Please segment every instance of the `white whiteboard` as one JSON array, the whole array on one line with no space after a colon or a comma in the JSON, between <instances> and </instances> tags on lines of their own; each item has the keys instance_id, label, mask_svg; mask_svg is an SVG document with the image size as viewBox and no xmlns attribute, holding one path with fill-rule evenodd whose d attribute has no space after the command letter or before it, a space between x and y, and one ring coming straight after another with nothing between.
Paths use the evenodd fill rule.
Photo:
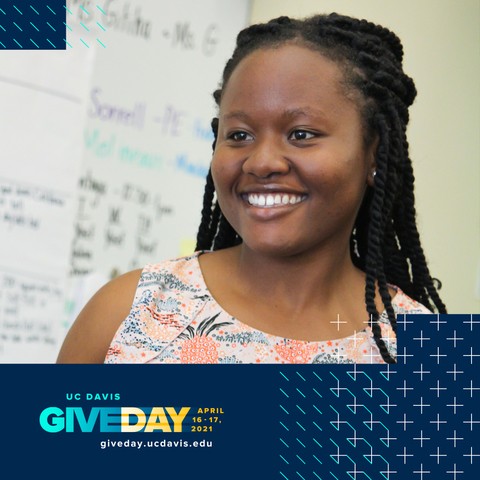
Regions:
<instances>
[{"instance_id":1,"label":"white whiteboard","mask_svg":"<svg viewBox=\"0 0 480 480\"><path fill-rule=\"evenodd\" d=\"M200 218L204 181L211 155L210 119L216 114L212 93L218 85L223 67L233 50L236 34L247 24L249 0L176 0L174 4L160 0L107 0L96 2L67 1L68 49L62 52L2 52L0 59L0 130L2 134L2 155L0 164L0 362L50 362L55 360L62 339L74 316L93 292L113 275L157 261L191 251Z\"/></svg>"}]
</instances>

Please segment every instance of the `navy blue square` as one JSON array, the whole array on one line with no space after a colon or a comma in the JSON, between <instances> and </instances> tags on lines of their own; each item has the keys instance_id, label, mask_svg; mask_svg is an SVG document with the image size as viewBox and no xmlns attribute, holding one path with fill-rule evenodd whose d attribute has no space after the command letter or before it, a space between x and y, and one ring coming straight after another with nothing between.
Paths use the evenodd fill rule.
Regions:
<instances>
[{"instance_id":1,"label":"navy blue square","mask_svg":"<svg viewBox=\"0 0 480 480\"><path fill-rule=\"evenodd\" d=\"M0 49L17 50L45 50L66 49L66 5L65 0L14 0L12 1L1 1L0 6Z\"/></svg>"}]
</instances>

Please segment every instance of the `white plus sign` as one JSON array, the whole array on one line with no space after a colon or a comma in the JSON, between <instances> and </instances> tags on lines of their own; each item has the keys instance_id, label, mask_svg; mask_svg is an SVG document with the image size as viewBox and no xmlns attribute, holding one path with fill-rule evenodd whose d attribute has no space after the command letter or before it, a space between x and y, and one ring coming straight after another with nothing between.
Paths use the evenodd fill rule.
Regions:
<instances>
[{"instance_id":1,"label":"white plus sign","mask_svg":"<svg viewBox=\"0 0 480 480\"><path fill-rule=\"evenodd\" d=\"M423 337L423 330L421 330L421 334L420 337L414 337L413 340L419 340L421 343L421 348L423 348L423 343L425 340L427 341L431 339L428 337Z\"/></svg>"},{"instance_id":2,"label":"white plus sign","mask_svg":"<svg viewBox=\"0 0 480 480\"><path fill-rule=\"evenodd\" d=\"M388 463L387 468L387 470L381 471L379 472L387 479L385 480L390 480L390 474L394 474L398 472L396 471L390 470L389 465ZM384 474L388 475L386 476L386 478Z\"/></svg>"},{"instance_id":3,"label":"white plus sign","mask_svg":"<svg viewBox=\"0 0 480 480\"><path fill-rule=\"evenodd\" d=\"M342 390L345 388L340 388L340 381L331 373L337 381L337 387L333 388L330 389L335 396L338 397L340 396L340 390Z\"/></svg>"},{"instance_id":4,"label":"white plus sign","mask_svg":"<svg viewBox=\"0 0 480 480\"><path fill-rule=\"evenodd\" d=\"M403 391L404 395L404 398L406 398L406 394L408 390L415 390L411 387L407 387L406 385L406 381L404 378L403 386L402 388L398 387L397 386L396 390Z\"/></svg>"},{"instance_id":5,"label":"white plus sign","mask_svg":"<svg viewBox=\"0 0 480 480\"><path fill-rule=\"evenodd\" d=\"M420 407L421 409L421 413L423 416L423 408L425 407L429 407L432 405L428 404L424 404L423 401L423 397L422 395L420 404L415 404L412 406L416 407Z\"/></svg>"},{"instance_id":6,"label":"white plus sign","mask_svg":"<svg viewBox=\"0 0 480 480\"><path fill-rule=\"evenodd\" d=\"M470 414L470 420L468 421L463 421L464 424L469 424L470 426L470 431L473 431L473 425L475 424L480 423L480 421L477 421L473 420L473 414Z\"/></svg>"},{"instance_id":7,"label":"white plus sign","mask_svg":"<svg viewBox=\"0 0 480 480\"><path fill-rule=\"evenodd\" d=\"M340 462L340 456L344 456L340 454L340 449L338 445L330 438L330 440L337 448L337 453L334 455L335 454L331 454L330 457L334 459L338 465ZM332 457L336 457L336 461L335 458Z\"/></svg>"},{"instance_id":8,"label":"white plus sign","mask_svg":"<svg viewBox=\"0 0 480 480\"><path fill-rule=\"evenodd\" d=\"M454 470L446 471L446 473L449 473L454 475L453 480L457 480L457 474L462 474L465 472L457 470L456 464L454 464Z\"/></svg>"},{"instance_id":9,"label":"white plus sign","mask_svg":"<svg viewBox=\"0 0 480 480\"><path fill-rule=\"evenodd\" d=\"M447 340L452 340L454 343L454 348L456 348L458 339L459 340L462 341L465 339L462 337L457 337L457 333L455 329L454 332L454 336L452 337L447 338Z\"/></svg>"},{"instance_id":10,"label":"white plus sign","mask_svg":"<svg viewBox=\"0 0 480 480\"><path fill-rule=\"evenodd\" d=\"M373 428L373 424L376 423L380 423L377 421L373 421L373 416L374 415L370 414L370 419L369 421L365 421L363 422L372 432Z\"/></svg>"},{"instance_id":11,"label":"white plus sign","mask_svg":"<svg viewBox=\"0 0 480 480\"><path fill-rule=\"evenodd\" d=\"M340 324L345 324L349 322L344 321L340 321L340 317L338 313L337 315L337 320L333 321L330 321L330 323L338 325L337 326L337 330L338 332L340 328Z\"/></svg>"},{"instance_id":12,"label":"white plus sign","mask_svg":"<svg viewBox=\"0 0 480 480\"><path fill-rule=\"evenodd\" d=\"M407 454L406 452L406 448L404 445L403 454L399 454L395 455L398 457L402 457L404 461L404 463L405 465L407 461L407 457L412 457L415 455L411 454Z\"/></svg>"},{"instance_id":13,"label":"white plus sign","mask_svg":"<svg viewBox=\"0 0 480 480\"><path fill-rule=\"evenodd\" d=\"M473 347L470 347L470 353L469 355L465 355L464 353L463 357L469 357L470 359L470 364L473 365L473 358L476 357L480 357L480 354L473 354Z\"/></svg>"},{"instance_id":14,"label":"white plus sign","mask_svg":"<svg viewBox=\"0 0 480 480\"><path fill-rule=\"evenodd\" d=\"M394 407L398 405L396 404L391 404L390 402L390 398L391 397L387 396L387 403L381 404L380 403L380 407L388 414L390 413L390 407ZM387 408L384 408L385 407Z\"/></svg>"},{"instance_id":15,"label":"white plus sign","mask_svg":"<svg viewBox=\"0 0 480 480\"><path fill-rule=\"evenodd\" d=\"M462 455L465 457L469 457L470 459L470 464L473 464L473 457L480 457L480 454L474 454L473 451L473 447L470 447L470 452L471 453Z\"/></svg>"},{"instance_id":16,"label":"white plus sign","mask_svg":"<svg viewBox=\"0 0 480 480\"><path fill-rule=\"evenodd\" d=\"M371 326L373 323L373 315L370 315L370 316L369 320L364 321L361 323L363 323L367 326L371 327Z\"/></svg>"},{"instance_id":17,"label":"white plus sign","mask_svg":"<svg viewBox=\"0 0 480 480\"><path fill-rule=\"evenodd\" d=\"M428 389L432 390L437 391L437 398L439 398L441 389L442 390L446 390L448 389L444 387L440 387L440 384L438 379L437 382L437 387L435 388L431 387Z\"/></svg>"},{"instance_id":18,"label":"white plus sign","mask_svg":"<svg viewBox=\"0 0 480 480\"><path fill-rule=\"evenodd\" d=\"M407 350L406 347L403 347L403 354L401 354L397 353L397 358L404 358L404 360L403 364L407 365L407 357L411 357L415 356L411 354L407 354Z\"/></svg>"},{"instance_id":19,"label":"white plus sign","mask_svg":"<svg viewBox=\"0 0 480 480\"><path fill-rule=\"evenodd\" d=\"M403 424L404 428L404 431L406 431L407 427L405 426L409 423L415 423L412 421L407 421L406 418L406 414L404 414L403 419L403 421L396 421L396 423L398 423Z\"/></svg>"},{"instance_id":20,"label":"white plus sign","mask_svg":"<svg viewBox=\"0 0 480 480\"><path fill-rule=\"evenodd\" d=\"M464 390L470 391L470 398L473 398L473 391L478 390L480 390L480 387L473 387L473 380L471 380L470 383L470 387L466 388L465 386L463 389Z\"/></svg>"},{"instance_id":21,"label":"white plus sign","mask_svg":"<svg viewBox=\"0 0 480 480\"><path fill-rule=\"evenodd\" d=\"M447 455L445 454L440 454L439 448L437 445L437 453L435 454L430 454L431 457L436 457L437 459L437 466L439 463L440 457L447 457Z\"/></svg>"},{"instance_id":22,"label":"white plus sign","mask_svg":"<svg viewBox=\"0 0 480 480\"><path fill-rule=\"evenodd\" d=\"M425 440L429 440L432 438L428 437L424 437L423 434L423 430L421 430L420 435L420 437L415 437L414 440L419 440L421 444L421 448L423 448L423 443Z\"/></svg>"},{"instance_id":23,"label":"white plus sign","mask_svg":"<svg viewBox=\"0 0 480 480\"><path fill-rule=\"evenodd\" d=\"M440 350L438 346L437 349L437 353L435 355L433 354L428 355L431 357L436 357L437 359L437 365L439 365L440 361L440 357L445 357L448 355L444 354L440 354Z\"/></svg>"},{"instance_id":24,"label":"white plus sign","mask_svg":"<svg viewBox=\"0 0 480 480\"><path fill-rule=\"evenodd\" d=\"M337 363L341 363L341 360L346 357L345 356L343 353L340 353L340 348L337 348L332 355L335 359L336 359Z\"/></svg>"},{"instance_id":25,"label":"white plus sign","mask_svg":"<svg viewBox=\"0 0 480 480\"><path fill-rule=\"evenodd\" d=\"M464 324L466 324L470 325L470 331L473 331L473 325L475 324L479 324L480 322L480 321L474 321L473 319L473 315L470 315L470 320L468 321L463 321Z\"/></svg>"},{"instance_id":26,"label":"white plus sign","mask_svg":"<svg viewBox=\"0 0 480 480\"><path fill-rule=\"evenodd\" d=\"M412 324L415 322L406 319L406 315L404 314L400 315L398 315L397 320L397 324L403 325L403 331L406 331L407 329L407 324Z\"/></svg>"},{"instance_id":27,"label":"white plus sign","mask_svg":"<svg viewBox=\"0 0 480 480\"><path fill-rule=\"evenodd\" d=\"M360 341L363 341L363 335L362 333L359 337L359 333L355 330L353 337L354 347L357 347L357 343Z\"/></svg>"},{"instance_id":28,"label":"white plus sign","mask_svg":"<svg viewBox=\"0 0 480 480\"><path fill-rule=\"evenodd\" d=\"M425 374L429 374L432 372L423 370L423 363L421 363L421 369L417 371L413 371L413 373L415 373L420 374L421 378L421 381L423 381L423 375Z\"/></svg>"},{"instance_id":29,"label":"white plus sign","mask_svg":"<svg viewBox=\"0 0 480 480\"><path fill-rule=\"evenodd\" d=\"M423 464L420 465L420 470L417 470L413 471L413 473L420 474L420 480L423 480L424 476L424 474L429 474L432 472L423 469Z\"/></svg>"},{"instance_id":30,"label":"white plus sign","mask_svg":"<svg viewBox=\"0 0 480 480\"><path fill-rule=\"evenodd\" d=\"M357 398L358 397L354 396L353 404L347 404L347 408L348 406L352 412L355 414L357 413L356 408L357 410L357 406L363 407L363 404L357 404ZM353 411L351 407L353 407Z\"/></svg>"},{"instance_id":31,"label":"white plus sign","mask_svg":"<svg viewBox=\"0 0 480 480\"><path fill-rule=\"evenodd\" d=\"M355 480L357 479L357 473L361 474L365 473L363 471L359 471L357 470L357 466L355 462L354 463L354 469L353 471L349 471L347 472L350 476L352 478ZM353 477L351 476L352 472L354 476Z\"/></svg>"},{"instance_id":32,"label":"white plus sign","mask_svg":"<svg viewBox=\"0 0 480 480\"><path fill-rule=\"evenodd\" d=\"M367 393L371 399L373 396L373 391L375 390L379 390L379 388L374 388L373 386L373 382L369 377L370 381L370 386L363 389L365 393Z\"/></svg>"},{"instance_id":33,"label":"white plus sign","mask_svg":"<svg viewBox=\"0 0 480 480\"><path fill-rule=\"evenodd\" d=\"M384 370L380 371L380 373L388 382L390 379L390 375L393 374L397 373L397 371L393 370L390 369L390 364L386 364L387 370ZM385 374L387 375L384 375Z\"/></svg>"},{"instance_id":34,"label":"white plus sign","mask_svg":"<svg viewBox=\"0 0 480 480\"><path fill-rule=\"evenodd\" d=\"M353 363L353 370L348 370L347 373L350 377L351 378L355 381L357 380L357 374L363 374L366 376L367 376L365 372L363 371L358 371L357 368L357 363Z\"/></svg>"},{"instance_id":35,"label":"white plus sign","mask_svg":"<svg viewBox=\"0 0 480 480\"><path fill-rule=\"evenodd\" d=\"M435 421L431 421L428 423L436 424L437 426L437 430L438 432L440 428L440 424L444 423L444 424L448 423L445 421L441 421L439 418L439 413L437 413L437 420Z\"/></svg>"},{"instance_id":36,"label":"white plus sign","mask_svg":"<svg viewBox=\"0 0 480 480\"><path fill-rule=\"evenodd\" d=\"M363 354L363 356L369 358L370 362L368 363L376 363L373 361L374 357L382 358L380 357L382 356L378 353L374 353L374 348L370 347L370 353L368 354Z\"/></svg>"},{"instance_id":37,"label":"white plus sign","mask_svg":"<svg viewBox=\"0 0 480 480\"><path fill-rule=\"evenodd\" d=\"M335 427L338 432L340 428L340 424L345 422L338 420L340 419L340 415L330 404L330 409L331 407L333 411L334 410L337 415L337 420L335 421L331 421L330 424Z\"/></svg>"},{"instance_id":38,"label":"white plus sign","mask_svg":"<svg viewBox=\"0 0 480 480\"><path fill-rule=\"evenodd\" d=\"M386 336L382 336L382 339L385 341L390 342L390 340L396 340L396 336L391 328L388 328L386 334L387 332Z\"/></svg>"},{"instance_id":39,"label":"white plus sign","mask_svg":"<svg viewBox=\"0 0 480 480\"><path fill-rule=\"evenodd\" d=\"M369 454L364 454L364 458L371 464L373 463L373 458L374 456L378 456L380 455L375 455L373 454L373 450L372 447Z\"/></svg>"},{"instance_id":40,"label":"white plus sign","mask_svg":"<svg viewBox=\"0 0 480 480\"><path fill-rule=\"evenodd\" d=\"M445 372L448 373L450 373L454 375L454 381L456 381L457 374L462 374L465 372L463 371L458 371L456 367L456 362L454 365L454 370Z\"/></svg>"},{"instance_id":41,"label":"white plus sign","mask_svg":"<svg viewBox=\"0 0 480 480\"><path fill-rule=\"evenodd\" d=\"M456 413L457 407L462 407L465 405L461 404L457 404L456 401L456 397L454 397L454 403L452 404L447 404L447 406L450 406L454 408L454 414L456 415L457 411Z\"/></svg>"},{"instance_id":42,"label":"white plus sign","mask_svg":"<svg viewBox=\"0 0 480 480\"><path fill-rule=\"evenodd\" d=\"M444 324L448 323L445 321L441 321L440 318L439 314L436 315L436 320L434 321L430 321L430 324L436 324L437 326L437 332L438 332L440 328L440 324Z\"/></svg>"},{"instance_id":43,"label":"white plus sign","mask_svg":"<svg viewBox=\"0 0 480 480\"><path fill-rule=\"evenodd\" d=\"M457 437L456 432L456 430L454 430L454 436L452 437L447 437L447 440L452 440L454 443L454 447L455 449L457 445L456 444L458 440L464 440L464 438L462 437Z\"/></svg>"},{"instance_id":44,"label":"white plus sign","mask_svg":"<svg viewBox=\"0 0 480 480\"><path fill-rule=\"evenodd\" d=\"M389 433L391 432L388 429L387 431L387 437L382 437L380 438L384 444L388 447L390 446L390 442L391 440L395 440L398 438L396 437L390 437ZM383 442L384 440L388 443Z\"/></svg>"},{"instance_id":45,"label":"white plus sign","mask_svg":"<svg viewBox=\"0 0 480 480\"><path fill-rule=\"evenodd\" d=\"M357 445L357 440L363 440L363 437L357 437L356 433L357 433L355 429L354 430L354 436L346 439L348 440L353 442L353 446L356 447Z\"/></svg>"}]
</instances>

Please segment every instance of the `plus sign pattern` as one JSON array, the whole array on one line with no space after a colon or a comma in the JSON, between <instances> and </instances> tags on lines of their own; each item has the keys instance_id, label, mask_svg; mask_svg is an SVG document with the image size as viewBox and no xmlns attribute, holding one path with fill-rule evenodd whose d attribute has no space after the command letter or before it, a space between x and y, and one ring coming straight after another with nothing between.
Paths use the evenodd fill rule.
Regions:
<instances>
[{"instance_id":1,"label":"plus sign pattern","mask_svg":"<svg viewBox=\"0 0 480 480\"><path fill-rule=\"evenodd\" d=\"M480 430L480 382L474 372L480 365L480 349L479 345L480 315L408 315L399 318L399 344L397 365L360 365L350 364L282 367L278 373L278 478L286 480L411 480L473 480L473 469L480 467L480 447L477 440Z\"/></svg>"}]
</instances>

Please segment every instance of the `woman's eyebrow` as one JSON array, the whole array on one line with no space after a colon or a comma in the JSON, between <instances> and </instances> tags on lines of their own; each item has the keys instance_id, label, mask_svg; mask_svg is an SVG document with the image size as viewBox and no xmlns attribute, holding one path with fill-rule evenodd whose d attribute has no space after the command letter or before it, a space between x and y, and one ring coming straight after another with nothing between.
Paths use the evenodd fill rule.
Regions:
<instances>
[{"instance_id":1,"label":"woman's eyebrow","mask_svg":"<svg viewBox=\"0 0 480 480\"><path fill-rule=\"evenodd\" d=\"M307 106L303 107L288 109L284 111L283 116L290 118L298 117L302 116L311 117L317 117L324 118L326 117L325 113L321 110Z\"/></svg>"},{"instance_id":2,"label":"woman's eyebrow","mask_svg":"<svg viewBox=\"0 0 480 480\"><path fill-rule=\"evenodd\" d=\"M236 119L245 121L250 119L250 116L245 112L240 110L236 110L222 115L222 119L225 120Z\"/></svg>"}]
</instances>

